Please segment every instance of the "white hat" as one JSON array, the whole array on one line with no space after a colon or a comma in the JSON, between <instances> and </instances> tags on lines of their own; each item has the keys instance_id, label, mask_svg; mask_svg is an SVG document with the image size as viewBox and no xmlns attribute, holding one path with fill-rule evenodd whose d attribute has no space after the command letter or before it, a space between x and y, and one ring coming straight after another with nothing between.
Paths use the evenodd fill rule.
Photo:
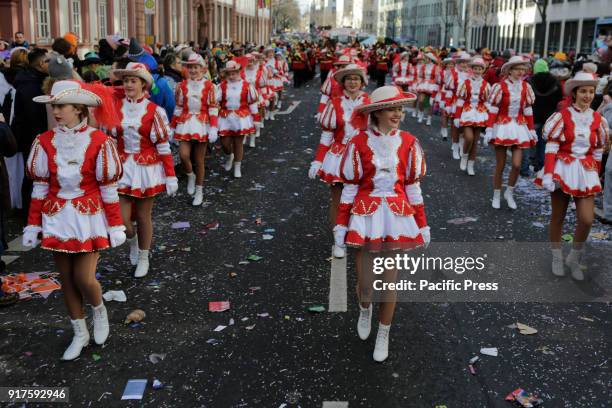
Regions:
<instances>
[{"instance_id":1,"label":"white hat","mask_svg":"<svg viewBox=\"0 0 612 408\"><path fill-rule=\"evenodd\" d=\"M102 99L95 93L83 88L80 82L73 80L62 80L54 83L51 90L50 95L42 95L33 98L33 101L38 103L53 104L70 104L92 106L98 106L102 103Z\"/></svg>"},{"instance_id":2,"label":"white hat","mask_svg":"<svg viewBox=\"0 0 612 408\"><path fill-rule=\"evenodd\" d=\"M351 59L350 56L346 55L342 55L333 62L334 65L347 65L351 63Z\"/></svg>"},{"instance_id":3,"label":"white hat","mask_svg":"<svg viewBox=\"0 0 612 408\"><path fill-rule=\"evenodd\" d=\"M599 81L594 74L589 73L582 71L576 73L574 77L566 81L565 86L565 94L569 95L572 91L575 88L583 86L592 86L596 87Z\"/></svg>"},{"instance_id":4,"label":"white hat","mask_svg":"<svg viewBox=\"0 0 612 408\"><path fill-rule=\"evenodd\" d=\"M470 54L464 51L461 51L456 55L454 59L456 63L467 62L471 60L471 58Z\"/></svg>"},{"instance_id":5,"label":"white hat","mask_svg":"<svg viewBox=\"0 0 612 408\"><path fill-rule=\"evenodd\" d=\"M363 85L366 85L368 81L367 80L366 72L359 66L356 64L352 63L345 66L334 73L333 77L338 83L342 83L343 79L348 75L357 75L361 77Z\"/></svg>"},{"instance_id":6,"label":"white hat","mask_svg":"<svg viewBox=\"0 0 612 408\"><path fill-rule=\"evenodd\" d=\"M519 65L529 65L529 61L523 57L521 56L513 56L502 66L501 71L502 73L506 73L513 67Z\"/></svg>"},{"instance_id":7,"label":"white hat","mask_svg":"<svg viewBox=\"0 0 612 408\"><path fill-rule=\"evenodd\" d=\"M137 77L142 79L151 87L154 81L152 77L145 64L137 62L131 62L127 64L126 69L116 69L112 71L112 74L121 79L126 76L132 76Z\"/></svg>"},{"instance_id":8,"label":"white hat","mask_svg":"<svg viewBox=\"0 0 612 408\"><path fill-rule=\"evenodd\" d=\"M432 62L437 63L439 62L439 60L437 56L431 52L427 52L426 54L425 52L425 57L432 61Z\"/></svg>"},{"instance_id":9,"label":"white hat","mask_svg":"<svg viewBox=\"0 0 612 408\"><path fill-rule=\"evenodd\" d=\"M482 68L486 68L486 64L484 60L479 56L474 56L470 61L468 65L471 66L481 66Z\"/></svg>"},{"instance_id":10,"label":"white hat","mask_svg":"<svg viewBox=\"0 0 612 408\"><path fill-rule=\"evenodd\" d=\"M415 94L408 92L404 92L399 88L395 86L385 86L375 89L370 96L370 102L356 107L354 111L362 113L368 113L392 107L404 106L416 100L417 96Z\"/></svg>"},{"instance_id":11,"label":"white hat","mask_svg":"<svg viewBox=\"0 0 612 408\"><path fill-rule=\"evenodd\" d=\"M188 58L187 61L181 61L182 65L199 65L203 67L207 66L203 58L200 54L195 53L191 53Z\"/></svg>"},{"instance_id":12,"label":"white hat","mask_svg":"<svg viewBox=\"0 0 612 408\"><path fill-rule=\"evenodd\" d=\"M441 62L442 66L447 65L452 63L453 65L456 62L455 59L454 59L450 57L446 57L448 58L444 58Z\"/></svg>"},{"instance_id":13,"label":"white hat","mask_svg":"<svg viewBox=\"0 0 612 408\"><path fill-rule=\"evenodd\" d=\"M238 71L240 71L241 67L241 66L238 62L234 60L231 60L227 62L226 66L222 69L221 68L221 72Z\"/></svg>"}]
</instances>

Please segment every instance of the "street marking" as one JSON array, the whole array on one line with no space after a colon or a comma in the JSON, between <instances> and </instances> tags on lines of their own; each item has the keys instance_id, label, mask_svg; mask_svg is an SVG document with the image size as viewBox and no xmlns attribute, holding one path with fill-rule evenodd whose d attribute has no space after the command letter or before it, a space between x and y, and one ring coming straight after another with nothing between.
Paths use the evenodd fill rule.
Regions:
<instances>
[{"instance_id":1,"label":"street marking","mask_svg":"<svg viewBox=\"0 0 612 408\"><path fill-rule=\"evenodd\" d=\"M345 401L324 401L323 404L323 408L347 408L349 407L349 403Z\"/></svg>"},{"instance_id":2,"label":"street marking","mask_svg":"<svg viewBox=\"0 0 612 408\"><path fill-rule=\"evenodd\" d=\"M6 255L1 257L2 261L4 261L6 265L8 265L13 262L19 258L19 256L11 255Z\"/></svg>"},{"instance_id":3,"label":"street marking","mask_svg":"<svg viewBox=\"0 0 612 408\"><path fill-rule=\"evenodd\" d=\"M330 278L330 285L328 311L331 312L347 312L347 266L346 268L347 261L347 257L341 258L336 258L332 256Z\"/></svg>"},{"instance_id":4,"label":"street marking","mask_svg":"<svg viewBox=\"0 0 612 408\"><path fill-rule=\"evenodd\" d=\"M302 102L300 101L295 101L291 103L291 105L285 111L275 112L274 114L275 116L280 115L287 115L292 113L295 108Z\"/></svg>"},{"instance_id":5,"label":"street marking","mask_svg":"<svg viewBox=\"0 0 612 408\"><path fill-rule=\"evenodd\" d=\"M26 247L22 245L22 237L21 235L16 238L8 243L8 247L7 251L12 252L26 252L31 250L33 248L29 247Z\"/></svg>"}]
</instances>

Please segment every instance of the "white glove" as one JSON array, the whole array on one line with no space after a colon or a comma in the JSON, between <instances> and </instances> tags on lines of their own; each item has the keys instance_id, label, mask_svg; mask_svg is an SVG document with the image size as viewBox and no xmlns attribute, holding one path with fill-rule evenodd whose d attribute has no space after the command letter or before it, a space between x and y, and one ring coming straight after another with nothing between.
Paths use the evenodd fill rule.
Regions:
<instances>
[{"instance_id":1,"label":"white glove","mask_svg":"<svg viewBox=\"0 0 612 408\"><path fill-rule=\"evenodd\" d=\"M213 127L209 129L208 140L210 144L215 143L218 139L218 129L217 127Z\"/></svg>"},{"instance_id":2,"label":"white glove","mask_svg":"<svg viewBox=\"0 0 612 408\"><path fill-rule=\"evenodd\" d=\"M263 125L261 121L256 121L255 123L254 121L254 126L257 127L262 128Z\"/></svg>"},{"instance_id":3,"label":"white glove","mask_svg":"<svg viewBox=\"0 0 612 408\"><path fill-rule=\"evenodd\" d=\"M176 196L178 189L178 179L175 177L167 177L166 180L166 191L168 196L172 197Z\"/></svg>"},{"instance_id":4,"label":"white glove","mask_svg":"<svg viewBox=\"0 0 612 408\"><path fill-rule=\"evenodd\" d=\"M24 230L24 234L22 240L23 246L33 248L37 247L40 243L38 236L41 231L41 227L32 225L28 225Z\"/></svg>"},{"instance_id":5,"label":"white glove","mask_svg":"<svg viewBox=\"0 0 612 408\"><path fill-rule=\"evenodd\" d=\"M320 113L316 113L314 117L316 122L318 123L320 119Z\"/></svg>"},{"instance_id":6,"label":"white glove","mask_svg":"<svg viewBox=\"0 0 612 408\"><path fill-rule=\"evenodd\" d=\"M339 225L338 225L333 228L334 237L334 241L335 245L341 248L345 248L345 239L347 231L347 227Z\"/></svg>"},{"instance_id":7,"label":"white glove","mask_svg":"<svg viewBox=\"0 0 612 408\"><path fill-rule=\"evenodd\" d=\"M530 137L533 141L537 142L538 141L538 137L536 131L534 130L530 130Z\"/></svg>"},{"instance_id":8,"label":"white glove","mask_svg":"<svg viewBox=\"0 0 612 408\"><path fill-rule=\"evenodd\" d=\"M493 138L493 132L492 128L487 128L485 132L484 140L487 145Z\"/></svg>"},{"instance_id":9,"label":"white glove","mask_svg":"<svg viewBox=\"0 0 612 408\"><path fill-rule=\"evenodd\" d=\"M551 192L555 192L556 186L552 178L552 174L545 174L542 178L542 187L547 190Z\"/></svg>"},{"instance_id":10,"label":"white glove","mask_svg":"<svg viewBox=\"0 0 612 408\"><path fill-rule=\"evenodd\" d=\"M460 123L459 119L454 119L453 122L453 126L454 124L455 128L460 128L461 126L460 127Z\"/></svg>"},{"instance_id":11,"label":"white glove","mask_svg":"<svg viewBox=\"0 0 612 408\"><path fill-rule=\"evenodd\" d=\"M122 227L111 227L108 231L110 243L111 247L115 248L123 244L126 240L125 227L121 226Z\"/></svg>"},{"instance_id":12,"label":"white glove","mask_svg":"<svg viewBox=\"0 0 612 408\"><path fill-rule=\"evenodd\" d=\"M430 228L431 227L427 226L420 229L420 232L424 242L425 242L425 247L428 247L430 242L431 242Z\"/></svg>"},{"instance_id":13,"label":"white glove","mask_svg":"<svg viewBox=\"0 0 612 408\"><path fill-rule=\"evenodd\" d=\"M308 174L308 177L311 179L315 179L319 170L321 169L322 163L318 161L313 161L311 164Z\"/></svg>"}]
</instances>

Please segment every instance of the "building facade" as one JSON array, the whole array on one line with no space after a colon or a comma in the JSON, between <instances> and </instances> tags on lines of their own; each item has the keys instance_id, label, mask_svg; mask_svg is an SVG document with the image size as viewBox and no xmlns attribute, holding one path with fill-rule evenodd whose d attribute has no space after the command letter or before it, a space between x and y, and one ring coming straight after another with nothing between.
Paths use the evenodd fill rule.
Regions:
<instances>
[{"instance_id":1,"label":"building facade","mask_svg":"<svg viewBox=\"0 0 612 408\"><path fill-rule=\"evenodd\" d=\"M0 0L0 37L10 39L16 31L23 31L29 42L44 46L50 45L54 39L70 31L76 33L79 37L83 48L91 47L101 38L118 32L125 37L135 37L144 42L151 43L155 42L165 44L194 41L200 44L215 41L249 41L263 44L269 41L271 32L270 3L262 0L146 0L151 7L145 7L145 0L5 0Z\"/></svg>"},{"instance_id":2,"label":"building facade","mask_svg":"<svg viewBox=\"0 0 612 408\"><path fill-rule=\"evenodd\" d=\"M540 53L543 49L544 53L562 51L567 52L573 49L578 52L591 53L594 38L595 24L598 17L612 16L612 0L550 0L546 11L547 17L546 25L542 26L542 19L533 0L473 0L471 5L470 34L469 44L472 49L481 46L487 46L492 49L500 50L511 48L524 53L534 52ZM537 35L543 31L544 35Z\"/></svg>"}]
</instances>

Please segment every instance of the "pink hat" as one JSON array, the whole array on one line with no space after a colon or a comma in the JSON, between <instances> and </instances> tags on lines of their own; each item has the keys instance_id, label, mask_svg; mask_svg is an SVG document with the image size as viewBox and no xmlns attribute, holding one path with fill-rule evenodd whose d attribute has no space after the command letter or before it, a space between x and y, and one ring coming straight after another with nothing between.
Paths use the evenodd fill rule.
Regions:
<instances>
[{"instance_id":1,"label":"pink hat","mask_svg":"<svg viewBox=\"0 0 612 408\"><path fill-rule=\"evenodd\" d=\"M112 71L113 75L121 79L126 76L133 76L138 77L142 79L151 87L154 81L146 65L142 63L138 62L131 62L127 64L126 69L116 69Z\"/></svg>"},{"instance_id":2,"label":"pink hat","mask_svg":"<svg viewBox=\"0 0 612 408\"><path fill-rule=\"evenodd\" d=\"M237 62L233 60L232 60L228 62L227 62L226 66L222 69L221 68L221 72L240 71L241 67L241 65Z\"/></svg>"},{"instance_id":3,"label":"pink hat","mask_svg":"<svg viewBox=\"0 0 612 408\"><path fill-rule=\"evenodd\" d=\"M363 85L367 85L367 76L365 71L360 67L356 64L351 63L342 68L335 72L333 76L337 83L342 83L345 76L350 75L358 75L361 77Z\"/></svg>"},{"instance_id":4,"label":"pink hat","mask_svg":"<svg viewBox=\"0 0 612 408\"><path fill-rule=\"evenodd\" d=\"M471 66L481 66L482 68L486 68L486 64L484 60L484 59L479 56L474 56L470 61L468 65Z\"/></svg>"},{"instance_id":5,"label":"pink hat","mask_svg":"<svg viewBox=\"0 0 612 408\"><path fill-rule=\"evenodd\" d=\"M203 58L200 54L195 53L191 53L188 58L187 61L183 61L181 65L199 65L203 67L207 66Z\"/></svg>"},{"instance_id":6,"label":"pink hat","mask_svg":"<svg viewBox=\"0 0 612 408\"><path fill-rule=\"evenodd\" d=\"M599 81L595 75L591 73L581 71L576 73L574 77L566 81L565 86L565 94L569 95L573 89L583 86L592 86L596 87Z\"/></svg>"},{"instance_id":7,"label":"pink hat","mask_svg":"<svg viewBox=\"0 0 612 408\"><path fill-rule=\"evenodd\" d=\"M523 57L521 56L512 56L506 63L502 65L501 72L503 73L507 73L511 68L515 66L522 65L528 66L529 65L529 61Z\"/></svg>"},{"instance_id":8,"label":"pink hat","mask_svg":"<svg viewBox=\"0 0 612 408\"><path fill-rule=\"evenodd\" d=\"M417 97L415 94L408 92L404 92L399 88L395 86L383 86L373 91L370 96L370 102L356 107L354 111L361 113L368 113L392 107L403 106L415 101Z\"/></svg>"}]
</instances>

